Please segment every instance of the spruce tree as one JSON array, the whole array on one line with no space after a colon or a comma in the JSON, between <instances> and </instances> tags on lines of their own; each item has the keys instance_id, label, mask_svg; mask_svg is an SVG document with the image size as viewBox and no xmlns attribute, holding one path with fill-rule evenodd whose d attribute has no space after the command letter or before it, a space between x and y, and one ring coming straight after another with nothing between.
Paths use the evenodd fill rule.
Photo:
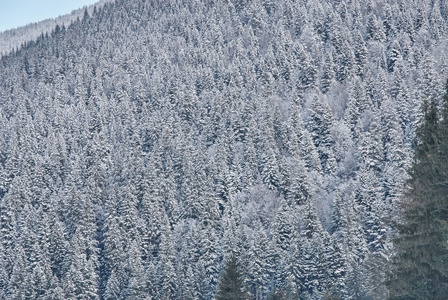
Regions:
<instances>
[{"instance_id":1,"label":"spruce tree","mask_svg":"<svg viewBox=\"0 0 448 300\"><path fill-rule=\"evenodd\" d=\"M218 291L216 295L216 300L241 300L248 299L248 295L245 290L244 281L240 267L236 257L233 253L227 262L218 286Z\"/></svg>"},{"instance_id":2,"label":"spruce tree","mask_svg":"<svg viewBox=\"0 0 448 300\"><path fill-rule=\"evenodd\" d=\"M448 91L444 98L443 108L441 117L435 99L429 105L425 104L423 120L416 132L416 137L413 144L414 154L413 162L409 172L408 191L403 202L403 212L402 219L398 227L398 236L395 242L397 253L394 262L394 267L387 283L391 299L445 299L448 294L448 246L447 242L448 232L448 185L447 163L448 159Z\"/></svg>"}]
</instances>

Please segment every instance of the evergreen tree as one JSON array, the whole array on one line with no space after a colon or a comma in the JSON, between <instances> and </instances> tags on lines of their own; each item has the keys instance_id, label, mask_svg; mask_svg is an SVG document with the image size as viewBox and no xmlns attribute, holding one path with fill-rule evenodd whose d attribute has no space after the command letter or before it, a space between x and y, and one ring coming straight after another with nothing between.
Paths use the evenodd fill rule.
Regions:
<instances>
[{"instance_id":1,"label":"evergreen tree","mask_svg":"<svg viewBox=\"0 0 448 300\"><path fill-rule=\"evenodd\" d=\"M321 90L323 94L327 93L335 81L335 76L333 60L331 53L330 53L326 56L321 79Z\"/></svg>"},{"instance_id":2,"label":"evergreen tree","mask_svg":"<svg viewBox=\"0 0 448 300\"><path fill-rule=\"evenodd\" d=\"M269 272L268 274L269 266L269 252L266 250L262 250L267 248L269 244L269 241L267 236L263 229L261 229L255 233L255 238L251 241L249 251L249 264L247 267L249 280L251 291L256 299L264 299L266 292L266 288L269 282ZM262 224L258 227L262 228Z\"/></svg>"},{"instance_id":3,"label":"evergreen tree","mask_svg":"<svg viewBox=\"0 0 448 300\"><path fill-rule=\"evenodd\" d=\"M201 229L200 234L200 239L195 241L198 245L199 249L199 260L205 268L204 272L204 276L202 280L206 285L205 295L204 295L206 299L211 298L216 291L217 283L218 285L219 275L218 267L219 263L219 253L215 246L216 244L216 236L211 226L207 226Z\"/></svg>"},{"instance_id":4,"label":"evergreen tree","mask_svg":"<svg viewBox=\"0 0 448 300\"><path fill-rule=\"evenodd\" d=\"M217 294L216 295L216 300L240 300L249 299L248 294L245 290L244 284L244 279L240 270L239 264L235 255L232 255L227 262L220 280Z\"/></svg>"},{"instance_id":5,"label":"evergreen tree","mask_svg":"<svg viewBox=\"0 0 448 300\"><path fill-rule=\"evenodd\" d=\"M178 287L177 275L175 268L175 257L173 241L170 239L171 235L170 233L166 233L163 237L161 242L159 255L158 268L158 299L177 299Z\"/></svg>"},{"instance_id":6,"label":"evergreen tree","mask_svg":"<svg viewBox=\"0 0 448 300\"><path fill-rule=\"evenodd\" d=\"M334 116L327 102L323 101L316 96L313 99L310 116L307 125L308 130L318 151L322 167L325 172L331 172L334 166L334 155L331 148L335 144L331 134L332 128L334 124Z\"/></svg>"},{"instance_id":7,"label":"evergreen tree","mask_svg":"<svg viewBox=\"0 0 448 300\"><path fill-rule=\"evenodd\" d=\"M368 50L367 50L364 39L360 31L356 30L354 33L354 47L355 69L355 74L361 77L363 77L364 73L364 68L367 61Z\"/></svg>"},{"instance_id":8,"label":"evergreen tree","mask_svg":"<svg viewBox=\"0 0 448 300\"><path fill-rule=\"evenodd\" d=\"M393 270L387 283L391 299L444 299L448 293L448 247L447 243L448 229L447 219L448 219L447 177L448 145L448 89L443 104L442 116L441 117L435 100L428 104L425 104L423 120L416 132L416 136L413 144L414 158L409 171L408 190L402 205L403 212L398 229L399 234L395 242L397 253L394 260Z\"/></svg>"}]
</instances>

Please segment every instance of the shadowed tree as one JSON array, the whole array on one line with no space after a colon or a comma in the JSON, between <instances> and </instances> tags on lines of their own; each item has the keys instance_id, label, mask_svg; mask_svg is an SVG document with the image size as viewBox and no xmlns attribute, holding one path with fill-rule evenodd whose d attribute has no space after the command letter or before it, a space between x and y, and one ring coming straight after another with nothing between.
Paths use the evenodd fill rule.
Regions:
<instances>
[{"instance_id":1,"label":"shadowed tree","mask_svg":"<svg viewBox=\"0 0 448 300\"><path fill-rule=\"evenodd\" d=\"M408 190L402 203L403 214L398 227L398 236L395 242L397 253L395 257L392 271L387 282L390 294L390 299L445 299L448 292L448 245L447 241L448 231L448 208L447 187L448 177L447 173L448 149L448 90L444 100L441 117L435 100L424 106L424 115L421 125L417 128L416 137L413 144L414 152L414 159L409 171Z\"/></svg>"},{"instance_id":2,"label":"shadowed tree","mask_svg":"<svg viewBox=\"0 0 448 300\"><path fill-rule=\"evenodd\" d=\"M219 283L218 291L216 295L216 300L240 300L249 299L249 295L245 290L245 288L243 284L244 280L239 264L235 255L232 255L227 262L222 276Z\"/></svg>"}]
</instances>

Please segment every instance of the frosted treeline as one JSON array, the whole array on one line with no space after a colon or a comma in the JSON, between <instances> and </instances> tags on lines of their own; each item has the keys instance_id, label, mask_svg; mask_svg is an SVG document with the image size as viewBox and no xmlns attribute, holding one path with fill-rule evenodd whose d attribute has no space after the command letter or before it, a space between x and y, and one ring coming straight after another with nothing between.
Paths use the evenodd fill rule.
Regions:
<instances>
[{"instance_id":1,"label":"frosted treeline","mask_svg":"<svg viewBox=\"0 0 448 300\"><path fill-rule=\"evenodd\" d=\"M43 35L45 36L52 32L56 26L67 26L83 16L85 9L91 14L92 14L94 8L93 4L83 9L78 9L69 14L57 17L53 19L49 19L39 22L26 25L18 28L0 31L0 57L18 49L27 45L27 43L31 43ZM94 5L98 8L99 8L107 2L113 2L113 0L100 0Z\"/></svg>"},{"instance_id":2,"label":"frosted treeline","mask_svg":"<svg viewBox=\"0 0 448 300\"><path fill-rule=\"evenodd\" d=\"M297 291L301 298L384 299L388 296L383 283L393 249L394 225L410 159L410 145L423 101L443 95L445 81L448 76L448 1L434 0L333 0L232 1L186 0L120 0L92 10L66 28L58 25L53 32L0 59L0 299L213 299L224 261L234 253L244 269L245 284L255 300L265 299L271 290L290 289Z\"/></svg>"}]
</instances>

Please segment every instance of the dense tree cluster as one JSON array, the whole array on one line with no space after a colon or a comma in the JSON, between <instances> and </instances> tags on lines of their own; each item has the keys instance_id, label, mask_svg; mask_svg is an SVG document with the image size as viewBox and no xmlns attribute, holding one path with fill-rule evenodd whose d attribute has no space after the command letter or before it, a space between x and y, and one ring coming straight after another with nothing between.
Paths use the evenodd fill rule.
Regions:
<instances>
[{"instance_id":1,"label":"dense tree cluster","mask_svg":"<svg viewBox=\"0 0 448 300\"><path fill-rule=\"evenodd\" d=\"M279 297L365 299L387 299L384 282L394 231L395 217L410 163L411 145L422 100L440 97L448 70L448 1L356 0L231 0L225 1L187 0L117 0L89 13L67 27L57 26L52 33L0 59L0 299L214 299L225 265L233 253L239 260L244 288L256 300Z\"/></svg>"}]
</instances>

